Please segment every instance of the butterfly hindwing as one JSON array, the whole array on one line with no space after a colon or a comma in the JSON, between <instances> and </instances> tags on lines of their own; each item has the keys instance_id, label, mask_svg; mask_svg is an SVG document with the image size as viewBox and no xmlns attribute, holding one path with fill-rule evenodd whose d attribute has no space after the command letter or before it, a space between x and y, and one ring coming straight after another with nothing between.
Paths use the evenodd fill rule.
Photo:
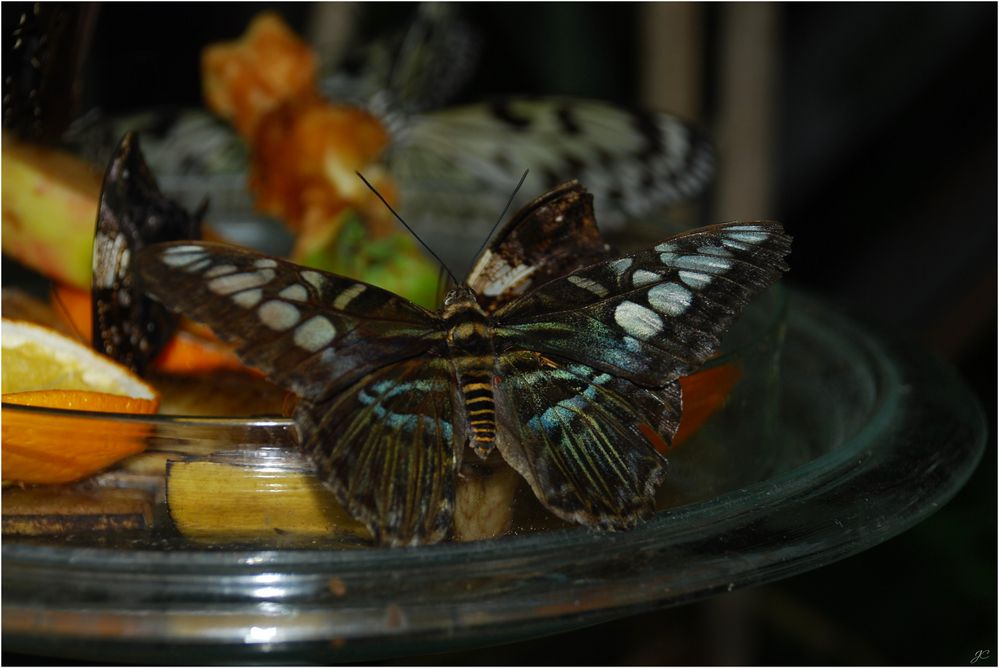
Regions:
<instances>
[{"instance_id":1,"label":"butterfly hindwing","mask_svg":"<svg viewBox=\"0 0 999 668\"><path fill-rule=\"evenodd\" d=\"M136 135L129 133L122 138L106 171L101 194L92 259L92 339L95 349L141 374L174 333L176 319L163 305L148 298L137 280L132 264L137 253L146 245L172 240L198 238L200 234L200 220L203 210L192 215L160 192L155 179L144 161Z\"/></svg>"},{"instance_id":2,"label":"butterfly hindwing","mask_svg":"<svg viewBox=\"0 0 999 668\"><path fill-rule=\"evenodd\" d=\"M647 250L594 264L551 281L496 312L497 349L529 349L585 363L646 387L658 387L694 370L719 350L720 338L751 298L773 283L786 267L783 258L789 251L790 239L778 224L765 222L718 225L678 235Z\"/></svg>"},{"instance_id":3,"label":"butterfly hindwing","mask_svg":"<svg viewBox=\"0 0 999 668\"><path fill-rule=\"evenodd\" d=\"M222 339L234 343L243 360L265 371L274 382L316 402L344 388L377 367L424 353L441 343L441 335L431 314L401 297L371 285L222 244L190 243L161 244L140 254L139 268L147 291L166 303L182 307L186 315L210 326Z\"/></svg>"},{"instance_id":4,"label":"butterfly hindwing","mask_svg":"<svg viewBox=\"0 0 999 668\"><path fill-rule=\"evenodd\" d=\"M625 528L652 510L654 492L666 475L666 463L653 446L658 442L669 443L679 424L681 400L677 382L651 391L590 367L529 352L515 352L500 356L498 366L501 379L497 393L498 431L497 445L505 460L525 478L540 501L560 518L606 528Z\"/></svg>"},{"instance_id":5,"label":"butterfly hindwing","mask_svg":"<svg viewBox=\"0 0 999 668\"><path fill-rule=\"evenodd\" d=\"M409 360L377 369L345 391L318 403L303 398L296 409L296 420L303 434L302 446L317 465L320 474L351 514L368 525L378 541L396 545L436 542L449 534L453 520L456 478L464 438L462 428L456 421L454 390L449 365L441 358Z\"/></svg>"}]
</instances>

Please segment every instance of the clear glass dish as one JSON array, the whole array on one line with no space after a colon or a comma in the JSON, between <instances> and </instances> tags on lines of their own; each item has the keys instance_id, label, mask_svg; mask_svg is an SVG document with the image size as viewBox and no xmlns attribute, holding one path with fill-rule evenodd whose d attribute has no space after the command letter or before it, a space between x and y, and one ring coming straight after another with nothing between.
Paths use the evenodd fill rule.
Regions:
<instances>
[{"instance_id":1,"label":"clear glass dish","mask_svg":"<svg viewBox=\"0 0 999 668\"><path fill-rule=\"evenodd\" d=\"M162 662L343 661L458 648L546 634L792 575L864 550L906 529L945 503L967 479L983 452L985 427L981 407L949 368L910 344L880 330L854 322L811 298L796 294L791 299L783 352L772 373L779 374L779 405L768 440L720 420L717 429L727 431L726 447L710 457L735 459L725 483L698 494L694 459L702 453L689 441L689 467L680 461L685 445L674 456L673 480L690 476L691 491L630 532L614 533L555 527L487 540L401 549L332 549L319 545L267 549L236 545L195 548L164 540L162 545L92 547L29 538L3 541L3 632L7 649L56 656ZM261 435L289 430L287 422L240 424L244 440L271 447ZM747 451L772 453L766 464L739 478ZM183 429L204 428L194 420Z\"/></svg>"}]
</instances>

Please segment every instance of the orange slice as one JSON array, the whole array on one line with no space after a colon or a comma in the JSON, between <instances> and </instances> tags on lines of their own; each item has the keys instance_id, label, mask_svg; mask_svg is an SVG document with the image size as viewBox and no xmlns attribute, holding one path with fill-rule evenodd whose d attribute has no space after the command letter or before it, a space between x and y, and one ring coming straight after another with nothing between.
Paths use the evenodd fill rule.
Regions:
<instances>
[{"instance_id":1,"label":"orange slice","mask_svg":"<svg viewBox=\"0 0 999 668\"><path fill-rule=\"evenodd\" d=\"M25 322L2 319L2 389L4 402L91 412L154 413L158 405L158 396L152 388L125 368L55 331ZM2 426L2 480L26 483L62 483L80 479L144 448L149 426L117 418L102 419L96 415L39 415L24 411L4 411Z\"/></svg>"},{"instance_id":2,"label":"orange slice","mask_svg":"<svg viewBox=\"0 0 999 668\"><path fill-rule=\"evenodd\" d=\"M672 444L673 448L691 437L713 414L723 406L730 392L742 374L741 369L732 363L728 363L706 369L679 379L682 390L683 404L683 411L680 424Z\"/></svg>"},{"instance_id":3,"label":"orange slice","mask_svg":"<svg viewBox=\"0 0 999 668\"><path fill-rule=\"evenodd\" d=\"M208 373L222 369L241 370L260 375L257 371L243 364L231 348L218 341L207 327L185 322L184 328L171 339L153 362L153 368L158 371L176 374L193 374ZM52 306L85 341L89 342L91 338L92 305L90 292L65 285L55 285L51 297Z\"/></svg>"},{"instance_id":4,"label":"orange slice","mask_svg":"<svg viewBox=\"0 0 999 668\"><path fill-rule=\"evenodd\" d=\"M194 374L209 373L225 369L243 371L262 376L261 372L243 364L233 350L224 344L203 338L181 329L166 345L154 362L154 368L159 371L176 374Z\"/></svg>"}]
</instances>

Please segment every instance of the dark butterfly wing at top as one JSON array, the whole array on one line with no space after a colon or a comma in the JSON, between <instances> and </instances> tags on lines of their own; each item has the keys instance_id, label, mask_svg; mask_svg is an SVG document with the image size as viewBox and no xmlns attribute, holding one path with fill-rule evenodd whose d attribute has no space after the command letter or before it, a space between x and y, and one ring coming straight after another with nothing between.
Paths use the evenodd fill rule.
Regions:
<instances>
[{"instance_id":1,"label":"dark butterfly wing at top","mask_svg":"<svg viewBox=\"0 0 999 668\"><path fill-rule=\"evenodd\" d=\"M476 260L465 282L480 298L484 308L491 312L517 297L544 283L606 257L610 251L597 228L593 210L592 197L575 180L560 186L539 197L523 208L497 233L489 245Z\"/></svg>"},{"instance_id":2,"label":"dark butterfly wing at top","mask_svg":"<svg viewBox=\"0 0 999 668\"><path fill-rule=\"evenodd\" d=\"M718 351L721 336L750 299L777 280L786 267L783 258L790 250L790 239L777 222L719 224L675 236L651 249L592 265L551 281L496 312L497 349L527 349L579 362L647 387L659 387L693 371Z\"/></svg>"},{"instance_id":3,"label":"dark butterfly wing at top","mask_svg":"<svg viewBox=\"0 0 999 668\"><path fill-rule=\"evenodd\" d=\"M317 403L346 388L379 367L426 353L443 345L443 333L433 315L402 297L368 284L222 244L203 242L162 244L144 250L137 259L145 289L162 302L211 327L220 338L234 344L242 360L265 371L272 381Z\"/></svg>"},{"instance_id":4,"label":"dark butterfly wing at top","mask_svg":"<svg viewBox=\"0 0 999 668\"><path fill-rule=\"evenodd\" d=\"M129 133L122 138L106 172L101 193L92 260L92 341L96 349L141 374L173 334L176 324L175 319L166 308L146 297L136 278L132 263L137 253L147 245L159 242L200 238L201 216L204 209L192 215L161 193L141 154L137 136Z\"/></svg>"}]
</instances>

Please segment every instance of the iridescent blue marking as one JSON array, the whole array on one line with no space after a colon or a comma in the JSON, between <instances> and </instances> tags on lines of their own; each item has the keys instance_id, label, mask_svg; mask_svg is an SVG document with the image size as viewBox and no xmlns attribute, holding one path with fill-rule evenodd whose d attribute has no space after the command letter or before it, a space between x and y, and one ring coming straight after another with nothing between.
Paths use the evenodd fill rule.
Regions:
<instances>
[{"instance_id":1,"label":"iridescent blue marking","mask_svg":"<svg viewBox=\"0 0 999 668\"><path fill-rule=\"evenodd\" d=\"M593 403L597 392L597 387L606 382L611 377L607 374L600 374L592 379L585 389L581 393L560 401L554 406L547 409L539 416L535 417L528 421L528 427L537 430L539 425L547 430L554 430L578 415L583 410Z\"/></svg>"},{"instance_id":2,"label":"iridescent blue marking","mask_svg":"<svg viewBox=\"0 0 999 668\"><path fill-rule=\"evenodd\" d=\"M370 394L366 388L357 394L358 401L367 406L371 406L375 417L384 422L388 427L412 433L415 429L418 422L422 422L424 430L431 433L439 430L447 441L452 440L453 431L451 423L442 419L438 420L425 415L396 413L385 408L381 402L387 397L377 397ZM374 387L388 383L393 385L392 381L381 381ZM401 383L393 391L403 388L409 384Z\"/></svg>"}]
</instances>

